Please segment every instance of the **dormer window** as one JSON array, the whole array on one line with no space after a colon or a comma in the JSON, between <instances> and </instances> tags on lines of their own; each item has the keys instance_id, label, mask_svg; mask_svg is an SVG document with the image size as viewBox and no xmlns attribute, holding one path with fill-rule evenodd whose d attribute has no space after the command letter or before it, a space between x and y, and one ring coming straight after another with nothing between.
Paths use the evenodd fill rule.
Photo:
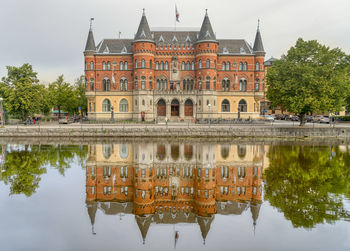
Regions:
<instances>
[{"instance_id":1,"label":"dormer window","mask_svg":"<svg viewBox=\"0 0 350 251\"><path fill-rule=\"evenodd\" d=\"M225 46L223 49L223 54L228 54L229 52L227 48Z\"/></svg>"},{"instance_id":2,"label":"dormer window","mask_svg":"<svg viewBox=\"0 0 350 251\"><path fill-rule=\"evenodd\" d=\"M242 46L240 49L240 54L246 54L246 52L244 48Z\"/></svg>"}]
</instances>

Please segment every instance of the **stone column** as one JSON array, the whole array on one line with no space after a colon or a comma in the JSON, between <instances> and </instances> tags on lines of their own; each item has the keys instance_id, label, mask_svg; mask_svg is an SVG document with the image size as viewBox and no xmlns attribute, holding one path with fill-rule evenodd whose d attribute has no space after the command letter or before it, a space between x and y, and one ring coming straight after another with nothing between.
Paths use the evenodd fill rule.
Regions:
<instances>
[{"instance_id":1,"label":"stone column","mask_svg":"<svg viewBox=\"0 0 350 251\"><path fill-rule=\"evenodd\" d=\"M180 119L183 119L184 117L184 101L182 100L180 100L179 105L180 105L179 110L180 108L179 115Z\"/></svg>"},{"instance_id":2,"label":"stone column","mask_svg":"<svg viewBox=\"0 0 350 251\"><path fill-rule=\"evenodd\" d=\"M169 100L167 100L166 103L166 116L168 119L169 121L171 117L171 104Z\"/></svg>"}]
</instances>

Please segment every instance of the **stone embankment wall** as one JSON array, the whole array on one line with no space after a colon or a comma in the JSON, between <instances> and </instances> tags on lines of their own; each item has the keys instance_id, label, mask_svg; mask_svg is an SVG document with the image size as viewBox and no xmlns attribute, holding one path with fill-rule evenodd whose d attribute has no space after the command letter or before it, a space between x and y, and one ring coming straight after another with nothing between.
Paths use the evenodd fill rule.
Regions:
<instances>
[{"instance_id":1,"label":"stone embankment wall","mask_svg":"<svg viewBox=\"0 0 350 251\"><path fill-rule=\"evenodd\" d=\"M291 127L262 127L239 126L235 127L222 127L218 128L214 127L208 128L203 127L193 128L180 127L178 128L168 128L164 127L160 128L154 127L134 128L130 127L100 128L14 128L0 128L0 137L67 137L71 138L78 137L96 137L100 138L121 137L140 137L165 138L163 137L182 138L187 137L194 138L198 137L209 138L219 138L223 137L227 138L248 137L273 138L279 137L298 138L312 137L313 138L323 138L327 137L336 138L346 138L350 137L350 128L313 128Z\"/></svg>"}]
</instances>

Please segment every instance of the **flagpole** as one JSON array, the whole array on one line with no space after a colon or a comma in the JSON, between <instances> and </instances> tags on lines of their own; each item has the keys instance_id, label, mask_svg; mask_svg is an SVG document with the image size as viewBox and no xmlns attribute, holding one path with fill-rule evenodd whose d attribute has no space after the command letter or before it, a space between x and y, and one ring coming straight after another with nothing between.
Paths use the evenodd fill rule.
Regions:
<instances>
[{"instance_id":1,"label":"flagpole","mask_svg":"<svg viewBox=\"0 0 350 251\"><path fill-rule=\"evenodd\" d=\"M176 23L177 19L176 21L177 16L176 18L177 13L176 6L176 2L175 5L175 17L174 22L175 32L176 30Z\"/></svg>"}]
</instances>

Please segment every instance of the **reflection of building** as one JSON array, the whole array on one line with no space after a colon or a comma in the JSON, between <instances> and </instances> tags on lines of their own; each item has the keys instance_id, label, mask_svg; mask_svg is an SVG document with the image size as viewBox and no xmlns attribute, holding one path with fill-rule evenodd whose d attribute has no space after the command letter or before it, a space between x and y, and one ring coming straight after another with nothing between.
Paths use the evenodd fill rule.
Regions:
<instances>
[{"instance_id":1,"label":"reflection of building","mask_svg":"<svg viewBox=\"0 0 350 251\"><path fill-rule=\"evenodd\" d=\"M211 223L217 213L225 215L235 214L239 215L250 207L255 227L262 201L262 177L264 154L264 147L248 145L219 145L212 143L205 144L201 143L190 144L182 143L165 144L159 143L141 143L137 144L115 144L89 145L89 156L86 174L86 201L92 225L95 221L95 214L98 208L106 214L134 214L144 241L150 224L199 223L204 241L209 231Z\"/></svg>"},{"instance_id":2,"label":"reflection of building","mask_svg":"<svg viewBox=\"0 0 350 251\"><path fill-rule=\"evenodd\" d=\"M259 28L257 30L253 47L245 39L217 39L210 22L208 14L206 13L200 29L151 29L144 11L135 37L130 39L104 39L96 46L91 27L84 52L85 64L86 95L88 99L88 116L92 119L109 119L113 110L116 114L114 118L123 120L127 119L140 120L143 113L146 120L162 120L166 117L175 121L209 118L214 119L218 118L229 119L237 118L239 111L241 117L250 118L259 116L259 109L263 96L264 70L263 66L265 53Z\"/></svg>"}]
</instances>

